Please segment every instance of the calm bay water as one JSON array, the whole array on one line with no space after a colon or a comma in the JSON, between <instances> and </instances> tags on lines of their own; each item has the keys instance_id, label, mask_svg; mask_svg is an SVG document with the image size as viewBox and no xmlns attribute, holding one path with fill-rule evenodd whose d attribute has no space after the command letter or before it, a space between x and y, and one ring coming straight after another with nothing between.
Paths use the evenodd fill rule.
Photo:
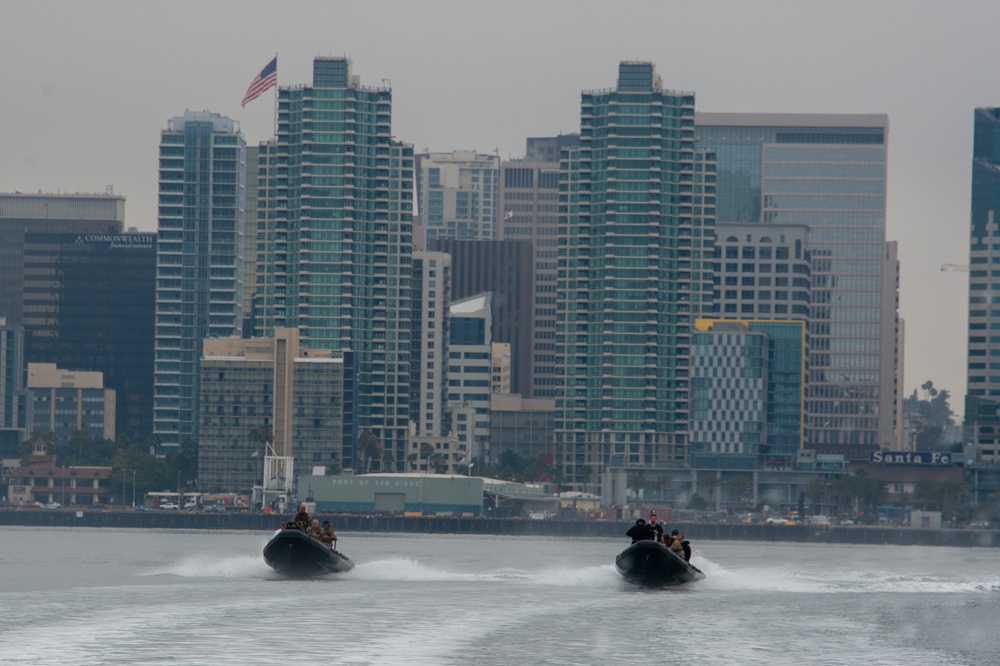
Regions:
<instances>
[{"instance_id":1,"label":"calm bay water","mask_svg":"<svg viewBox=\"0 0 1000 666\"><path fill-rule=\"evenodd\" d=\"M1000 554L998 550L699 541L693 533L694 561L709 578L681 588L651 591L628 586L614 571L612 560L627 540L341 534L340 548L359 564L351 573L313 581L288 581L276 575L262 562L261 551L269 533L149 530L0 528L0 664L368 664L389 665L638 664L649 660L697 665L803 664L980 665L1000 663Z\"/></svg>"}]
</instances>

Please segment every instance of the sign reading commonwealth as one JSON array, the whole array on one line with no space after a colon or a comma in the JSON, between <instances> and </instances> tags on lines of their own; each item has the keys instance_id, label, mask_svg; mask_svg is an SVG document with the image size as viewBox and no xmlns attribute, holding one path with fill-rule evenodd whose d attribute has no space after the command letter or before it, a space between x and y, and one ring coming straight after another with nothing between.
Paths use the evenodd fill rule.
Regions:
<instances>
[{"instance_id":1,"label":"sign reading commonwealth","mask_svg":"<svg viewBox=\"0 0 1000 666\"><path fill-rule=\"evenodd\" d=\"M939 466L949 466L961 463L961 460L949 452L909 451L872 451L870 455L870 462L888 465L916 465Z\"/></svg>"}]
</instances>

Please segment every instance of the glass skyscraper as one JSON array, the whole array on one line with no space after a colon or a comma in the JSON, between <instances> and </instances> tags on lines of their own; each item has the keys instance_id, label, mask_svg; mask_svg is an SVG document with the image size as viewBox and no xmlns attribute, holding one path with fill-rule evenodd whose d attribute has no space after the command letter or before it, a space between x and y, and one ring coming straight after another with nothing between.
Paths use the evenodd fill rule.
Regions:
<instances>
[{"instance_id":1,"label":"glass skyscraper","mask_svg":"<svg viewBox=\"0 0 1000 666\"><path fill-rule=\"evenodd\" d=\"M582 92L580 147L562 151L560 182L560 220L557 270L555 455L565 486L579 488L592 483L606 466L645 466L663 462L683 462L686 455L689 384L688 362L691 328L696 318L711 309L713 288L713 225L715 209L715 165L709 156L695 148L694 93L666 91L651 62L621 62L617 88Z\"/></svg>"},{"instance_id":2,"label":"glass skyscraper","mask_svg":"<svg viewBox=\"0 0 1000 666\"><path fill-rule=\"evenodd\" d=\"M172 119L162 133L159 151L159 190L155 322L154 409L154 431L162 445L177 446L186 438L198 441L199 370L204 338L240 335L243 316L243 243L245 179L245 142L234 121L213 112L188 112Z\"/></svg>"},{"instance_id":3,"label":"glass skyscraper","mask_svg":"<svg viewBox=\"0 0 1000 666\"><path fill-rule=\"evenodd\" d=\"M717 161L717 218L720 223L738 222L807 225L812 259L807 404L807 446L821 453L842 453L853 459L867 460L869 450L896 447L900 380L897 260L895 244L885 242L888 119L883 115L834 115L697 113L696 120L697 147L715 152Z\"/></svg>"},{"instance_id":4,"label":"glass skyscraper","mask_svg":"<svg viewBox=\"0 0 1000 666\"><path fill-rule=\"evenodd\" d=\"M972 170L968 338L966 421L975 425L974 440L979 445L1000 445L1000 337L991 335L1000 327L1000 311L996 304L1000 299L995 295L1000 287L994 281L1000 273L1000 234L996 212L1000 209L1000 108L977 108L974 113L974 136Z\"/></svg>"},{"instance_id":5,"label":"glass skyscraper","mask_svg":"<svg viewBox=\"0 0 1000 666\"><path fill-rule=\"evenodd\" d=\"M391 89L363 87L346 58L316 58L313 64L313 83L278 89L278 130L275 144L260 145L262 171L258 201L258 232L256 290L257 335L269 336L276 327L298 327L303 347L356 352L358 432L345 432L344 467L362 464L352 457L355 436L370 428L384 449L383 471L395 471L403 468L409 420L409 389L413 180L413 147L393 141L391 126Z\"/></svg>"}]
</instances>

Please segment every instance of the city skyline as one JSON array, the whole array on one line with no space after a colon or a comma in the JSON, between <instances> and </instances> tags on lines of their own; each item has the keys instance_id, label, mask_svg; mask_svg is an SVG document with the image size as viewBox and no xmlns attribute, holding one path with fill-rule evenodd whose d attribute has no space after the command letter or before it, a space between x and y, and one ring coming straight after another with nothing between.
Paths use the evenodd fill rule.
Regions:
<instances>
[{"instance_id":1,"label":"city skyline","mask_svg":"<svg viewBox=\"0 0 1000 666\"><path fill-rule=\"evenodd\" d=\"M437 2L418 5L302 4L295 9L312 18L277 30L263 5L222 3L201 9L204 29L187 24L184 11L154 15L149 9L93 2L81 7L14 3L0 35L0 52L16 65L2 77L13 107L4 115L12 128L1 137L0 183L5 191L102 192L109 185L128 199L126 225L153 232L156 224L156 133L183 108L210 110L238 120L250 146L273 135L273 91L240 109L248 80L279 53L278 86L305 84L314 55L349 55L363 80L393 87L393 132L416 151L497 150L502 159L523 155L524 138L578 131L579 93L608 84L620 59L655 61L667 87L695 92L698 110L717 112L887 113L890 123L887 239L900 241L901 313L907 324L905 395L928 379L952 392L952 408L961 415L965 383L967 276L939 271L942 263L967 263L973 108L1000 104L988 67L990 16L1000 12L993 4L973 2L950 8L932 3L842 3L822 8L772 1L751 6L725 2L706 7L640 5L606 22L586 19L603 4L555 2L541 7L515 1L499 6ZM230 21L234 8L261 19L257 24ZM175 49L180 34L191 48ZM575 39L556 37L572 27ZM431 94L451 101L440 105Z\"/></svg>"}]
</instances>

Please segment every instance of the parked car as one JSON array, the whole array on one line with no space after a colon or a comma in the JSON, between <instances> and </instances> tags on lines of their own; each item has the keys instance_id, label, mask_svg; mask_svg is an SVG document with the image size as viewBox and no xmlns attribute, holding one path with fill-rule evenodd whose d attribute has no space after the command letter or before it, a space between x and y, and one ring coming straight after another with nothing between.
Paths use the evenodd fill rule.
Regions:
<instances>
[{"instance_id":1,"label":"parked car","mask_svg":"<svg viewBox=\"0 0 1000 666\"><path fill-rule=\"evenodd\" d=\"M133 508L133 510L138 512L142 512L149 511L147 507L143 505L138 505Z\"/></svg>"},{"instance_id":2,"label":"parked car","mask_svg":"<svg viewBox=\"0 0 1000 666\"><path fill-rule=\"evenodd\" d=\"M765 523L770 524L785 525L787 521L783 518L777 517L770 517L766 519Z\"/></svg>"},{"instance_id":3,"label":"parked car","mask_svg":"<svg viewBox=\"0 0 1000 666\"><path fill-rule=\"evenodd\" d=\"M29 509L39 509L43 507L40 503L33 501L29 501L21 504L19 507Z\"/></svg>"},{"instance_id":4,"label":"parked car","mask_svg":"<svg viewBox=\"0 0 1000 666\"><path fill-rule=\"evenodd\" d=\"M57 502L51 502L44 505L44 508L49 509L57 509L61 508L61 504Z\"/></svg>"},{"instance_id":5,"label":"parked car","mask_svg":"<svg viewBox=\"0 0 1000 666\"><path fill-rule=\"evenodd\" d=\"M856 524L853 520L849 519L844 519L839 522L840 526L841 525L847 526Z\"/></svg>"},{"instance_id":6,"label":"parked car","mask_svg":"<svg viewBox=\"0 0 1000 666\"><path fill-rule=\"evenodd\" d=\"M186 510L195 510L199 508L198 506L198 502L193 500L185 503L183 508Z\"/></svg>"},{"instance_id":7,"label":"parked car","mask_svg":"<svg viewBox=\"0 0 1000 666\"><path fill-rule=\"evenodd\" d=\"M174 503L164 503L158 506L160 509L169 510L176 510L180 508L178 504Z\"/></svg>"}]
</instances>

